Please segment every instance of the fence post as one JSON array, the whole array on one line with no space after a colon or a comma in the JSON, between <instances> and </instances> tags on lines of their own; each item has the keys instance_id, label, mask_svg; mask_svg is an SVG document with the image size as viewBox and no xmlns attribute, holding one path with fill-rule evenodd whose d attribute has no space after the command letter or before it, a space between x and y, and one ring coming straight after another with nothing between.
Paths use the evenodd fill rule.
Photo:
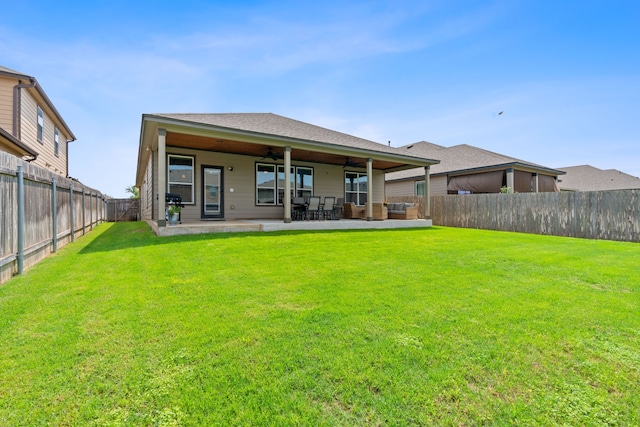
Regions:
<instances>
[{"instance_id":1,"label":"fence post","mask_svg":"<svg viewBox=\"0 0 640 427\"><path fill-rule=\"evenodd\" d=\"M85 195L85 189L83 186L82 191L82 231L83 237L86 233L86 214Z\"/></svg>"},{"instance_id":2,"label":"fence post","mask_svg":"<svg viewBox=\"0 0 640 427\"><path fill-rule=\"evenodd\" d=\"M22 165L18 165L17 168L18 191L17 198L17 211L18 216L17 233L18 233L17 240L17 261L18 273L19 275L23 273L24 265L24 241L25 225L24 202L24 182L23 169Z\"/></svg>"},{"instance_id":3,"label":"fence post","mask_svg":"<svg viewBox=\"0 0 640 427\"><path fill-rule=\"evenodd\" d=\"M52 237L53 253L57 252L57 180L55 176L52 179Z\"/></svg>"},{"instance_id":4,"label":"fence post","mask_svg":"<svg viewBox=\"0 0 640 427\"><path fill-rule=\"evenodd\" d=\"M89 191L89 226L90 232L93 228L93 207L92 198L93 196L91 191Z\"/></svg>"},{"instance_id":5,"label":"fence post","mask_svg":"<svg viewBox=\"0 0 640 427\"><path fill-rule=\"evenodd\" d=\"M74 198L73 183L70 183L69 189L70 205L70 232L71 240L73 243L75 236L75 232L74 227L75 229L74 220L74 205L73 200Z\"/></svg>"}]
</instances>

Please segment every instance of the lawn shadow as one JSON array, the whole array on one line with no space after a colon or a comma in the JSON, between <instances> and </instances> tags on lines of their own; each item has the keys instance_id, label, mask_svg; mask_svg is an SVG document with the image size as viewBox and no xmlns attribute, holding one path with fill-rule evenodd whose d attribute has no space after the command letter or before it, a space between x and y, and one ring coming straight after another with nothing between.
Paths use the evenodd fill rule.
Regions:
<instances>
[{"instance_id":1,"label":"lawn shadow","mask_svg":"<svg viewBox=\"0 0 640 427\"><path fill-rule=\"evenodd\" d=\"M110 224L108 229L102 232L81 250L81 254L104 252L141 247L188 242L210 241L214 240L248 238L271 238L278 236L312 234L340 234L369 233L373 230L362 229L348 230L300 230L265 232L233 232L200 234L160 237L155 235L149 225L145 221L137 222L118 222ZM437 229L437 226L426 229L421 228L411 229L400 229L404 231L422 232ZM387 232L401 230L386 229L374 231L383 234Z\"/></svg>"},{"instance_id":2,"label":"lawn shadow","mask_svg":"<svg viewBox=\"0 0 640 427\"><path fill-rule=\"evenodd\" d=\"M146 222L140 221L138 222L118 222L110 224L109 228L96 237L85 247L79 252L82 254L100 252L104 252L141 247L171 244L178 242L187 242L208 241L218 239L225 239L244 234L258 235L260 233L228 233L208 234L186 235L163 237L156 236L150 226Z\"/></svg>"}]
</instances>

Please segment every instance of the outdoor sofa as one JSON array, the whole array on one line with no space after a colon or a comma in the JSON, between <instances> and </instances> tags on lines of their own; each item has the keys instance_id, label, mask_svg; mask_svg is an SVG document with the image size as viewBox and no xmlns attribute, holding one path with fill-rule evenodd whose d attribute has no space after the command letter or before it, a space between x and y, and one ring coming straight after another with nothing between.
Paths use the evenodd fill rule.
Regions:
<instances>
[{"instance_id":1,"label":"outdoor sofa","mask_svg":"<svg viewBox=\"0 0 640 427\"><path fill-rule=\"evenodd\" d=\"M414 219L418 219L418 206L415 205L415 203L408 203L388 203L387 208L387 214L389 219L405 219L409 220Z\"/></svg>"}]
</instances>

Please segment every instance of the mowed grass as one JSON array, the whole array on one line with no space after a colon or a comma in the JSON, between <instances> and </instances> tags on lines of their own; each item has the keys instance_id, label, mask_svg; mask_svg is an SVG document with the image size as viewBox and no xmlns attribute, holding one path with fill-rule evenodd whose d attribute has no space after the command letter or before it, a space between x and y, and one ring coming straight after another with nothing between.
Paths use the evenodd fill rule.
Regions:
<instances>
[{"instance_id":1,"label":"mowed grass","mask_svg":"<svg viewBox=\"0 0 640 427\"><path fill-rule=\"evenodd\" d=\"M0 287L0 426L67 425L71 426L292 425L636 425L640 423L640 248L638 244L447 228L384 231L245 233L157 238L144 223L104 224L19 277Z\"/></svg>"}]
</instances>

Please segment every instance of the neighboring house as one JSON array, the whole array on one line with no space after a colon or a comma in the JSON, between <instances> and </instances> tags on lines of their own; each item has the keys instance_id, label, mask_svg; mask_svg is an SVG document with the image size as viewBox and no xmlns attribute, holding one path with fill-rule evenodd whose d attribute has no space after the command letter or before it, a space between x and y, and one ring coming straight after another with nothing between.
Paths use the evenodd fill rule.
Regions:
<instances>
[{"instance_id":1,"label":"neighboring house","mask_svg":"<svg viewBox=\"0 0 640 427\"><path fill-rule=\"evenodd\" d=\"M35 78L0 65L0 150L5 151L41 166L63 176L68 176L68 142L76 140L72 132Z\"/></svg>"},{"instance_id":2,"label":"neighboring house","mask_svg":"<svg viewBox=\"0 0 640 427\"><path fill-rule=\"evenodd\" d=\"M227 114L165 114L143 115L142 120L136 180L140 193L142 218L156 220L159 226L165 226L166 192L180 195L185 206L181 212L182 220L221 219L281 219L289 223L292 197L331 196L364 205L367 201L383 202L385 198L385 173L417 168L424 170L438 162L410 152L270 113L231 113ZM372 212L367 212L367 219L372 219Z\"/></svg>"},{"instance_id":3,"label":"neighboring house","mask_svg":"<svg viewBox=\"0 0 640 427\"><path fill-rule=\"evenodd\" d=\"M640 178L630 175L614 169L602 170L589 165L576 166L561 168L567 174L558 179L558 185L561 191L598 191L611 190L634 189L640 189Z\"/></svg>"},{"instance_id":4,"label":"neighboring house","mask_svg":"<svg viewBox=\"0 0 640 427\"><path fill-rule=\"evenodd\" d=\"M430 168L430 194L435 195L480 193L499 193L502 187L507 187L516 192L550 192L559 191L556 181L558 175L564 174L564 172L464 144L451 147L446 147L423 141L398 148L403 152L440 160L440 163ZM411 196L424 194L424 173L419 169L386 173L386 196Z\"/></svg>"}]
</instances>

